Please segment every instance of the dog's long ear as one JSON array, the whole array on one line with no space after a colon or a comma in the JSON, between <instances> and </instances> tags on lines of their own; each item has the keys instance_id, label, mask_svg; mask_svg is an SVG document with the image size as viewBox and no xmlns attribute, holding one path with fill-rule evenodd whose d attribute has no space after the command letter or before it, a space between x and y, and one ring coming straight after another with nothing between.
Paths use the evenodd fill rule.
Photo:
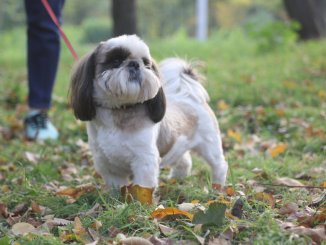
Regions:
<instances>
[{"instance_id":1,"label":"dog's long ear","mask_svg":"<svg viewBox=\"0 0 326 245\"><path fill-rule=\"evenodd\" d=\"M161 87L155 97L147 101L145 101L145 104L147 108L150 119L155 123L156 123L162 120L165 114L166 108L166 100L164 92L162 88L163 87Z\"/></svg>"},{"instance_id":2,"label":"dog's long ear","mask_svg":"<svg viewBox=\"0 0 326 245\"><path fill-rule=\"evenodd\" d=\"M161 87L155 97L145 102L145 104L147 107L148 113L151 120L155 123L156 123L162 120L165 114L166 110L166 100L164 92L162 87ZM156 63L153 59L152 62L151 68L160 80L161 79Z\"/></svg>"},{"instance_id":3,"label":"dog's long ear","mask_svg":"<svg viewBox=\"0 0 326 245\"><path fill-rule=\"evenodd\" d=\"M87 121L91 120L95 117L96 113L95 104L94 105L93 94L94 88L93 81L95 77L95 59L97 48L94 51L88 54L81 59L77 64L73 72L71 77L70 96L70 102L76 118L83 121Z\"/></svg>"}]
</instances>

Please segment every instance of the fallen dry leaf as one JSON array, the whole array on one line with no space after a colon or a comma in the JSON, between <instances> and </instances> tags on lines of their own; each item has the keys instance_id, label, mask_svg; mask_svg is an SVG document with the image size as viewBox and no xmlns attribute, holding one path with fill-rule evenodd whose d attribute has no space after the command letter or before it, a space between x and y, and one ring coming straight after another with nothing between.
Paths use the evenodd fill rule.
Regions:
<instances>
[{"instance_id":1,"label":"fallen dry leaf","mask_svg":"<svg viewBox=\"0 0 326 245\"><path fill-rule=\"evenodd\" d=\"M66 225L71 224L74 222L69 220L58 218L51 217L47 218L47 216L45 220L45 224L50 230L54 227L58 226L62 226Z\"/></svg>"},{"instance_id":2,"label":"fallen dry leaf","mask_svg":"<svg viewBox=\"0 0 326 245\"><path fill-rule=\"evenodd\" d=\"M36 228L32 225L28 223L22 222L21 222L13 225L11 231L15 236L22 235L29 233L37 233L37 232Z\"/></svg>"},{"instance_id":3,"label":"fallen dry leaf","mask_svg":"<svg viewBox=\"0 0 326 245\"><path fill-rule=\"evenodd\" d=\"M0 203L0 214L3 218L7 218L9 215L9 213L6 205L2 203Z\"/></svg>"},{"instance_id":4,"label":"fallen dry leaf","mask_svg":"<svg viewBox=\"0 0 326 245\"><path fill-rule=\"evenodd\" d=\"M298 219L299 224L304 226L307 227L313 227L320 224L324 224L326 221L326 208L321 208L321 209L314 213L313 214L300 217Z\"/></svg>"},{"instance_id":5,"label":"fallen dry leaf","mask_svg":"<svg viewBox=\"0 0 326 245\"><path fill-rule=\"evenodd\" d=\"M191 213L183 211L179 209L171 207L167 207L169 208L159 208L152 212L151 215L152 218L161 219L159 220L164 219L168 217L179 215L184 216L191 220L192 220L193 216Z\"/></svg>"},{"instance_id":6,"label":"fallen dry leaf","mask_svg":"<svg viewBox=\"0 0 326 245\"><path fill-rule=\"evenodd\" d=\"M240 133L230 129L227 131L228 138L229 137L233 139L237 142L240 143L241 141L241 135Z\"/></svg>"},{"instance_id":7,"label":"fallen dry leaf","mask_svg":"<svg viewBox=\"0 0 326 245\"><path fill-rule=\"evenodd\" d=\"M296 234L310 237L313 241L319 244L323 241L326 241L325 227L322 224L322 226L314 228L309 228L302 226L295 227L287 229L285 229L289 232L294 233Z\"/></svg>"},{"instance_id":8,"label":"fallen dry leaf","mask_svg":"<svg viewBox=\"0 0 326 245\"><path fill-rule=\"evenodd\" d=\"M273 184L278 185L292 186L303 186L301 187L305 186L299 181L288 177L279 177L281 178L277 178L273 183Z\"/></svg>"},{"instance_id":9,"label":"fallen dry leaf","mask_svg":"<svg viewBox=\"0 0 326 245\"><path fill-rule=\"evenodd\" d=\"M219 100L217 104L217 108L222 111L226 110L230 107L229 106L224 100Z\"/></svg>"},{"instance_id":10,"label":"fallen dry leaf","mask_svg":"<svg viewBox=\"0 0 326 245\"><path fill-rule=\"evenodd\" d=\"M310 206L314 206L316 207L320 205L325 202L326 202L326 190L324 190L319 196L313 199L311 204L310 205ZM1 210L0 213L1 215Z\"/></svg>"},{"instance_id":11,"label":"fallen dry leaf","mask_svg":"<svg viewBox=\"0 0 326 245\"><path fill-rule=\"evenodd\" d=\"M128 238L127 238L120 240L118 244L121 245L153 245L150 241L144 238L140 237L130 237Z\"/></svg>"},{"instance_id":12,"label":"fallen dry leaf","mask_svg":"<svg viewBox=\"0 0 326 245\"><path fill-rule=\"evenodd\" d=\"M287 150L287 144L282 143L278 143L277 145L273 147L268 150L269 153L272 157L276 157L282 153L285 152L286 148Z\"/></svg>"},{"instance_id":13,"label":"fallen dry leaf","mask_svg":"<svg viewBox=\"0 0 326 245\"><path fill-rule=\"evenodd\" d=\"M30 162L34 164L37 164L39 162L40 156L39 154L34 153L26 151L24 154L25 158Z\"/></svg>"},{"instance_id":14,"label":"fallen dry leaf","mask_svg":"<svg viewBox=\"0 0 326 245\"><path fill-rule=\"evenodd\" d=\"M27 203L23 203L16 205L11 212L15 215L13 216L21 215L25 213L28 209L29 207Z\"/></svg>"},{"instance_id":15,"label":"fallen dry leaf","mask_svg":"<svg viewBox=\"0 0 326 245\"><path fill-rule=\"evenodd\" d=\"M139 201L140 203L145 204L153 204L153 196L154 188L150 188L142 187L138 185L132 185L128 186L125 186L121 188L121 195L125 197L127 201L132 201L130 200L135 199Z\"/></svg>"},{"instance_id":16,"label":"fallen dry leaf","mask_svg":"<svg viewBox=\"0 0 326 245\"><path fill-rule=\"evenodd\" d=\"M168 226L161 224L159 224L159 228L161 232L164 236L169 236L176 232L176 230Z\"/></svg>"},{"instance_id":17,"label":"fallen dry leaf","mask_svg":"<svg viewBox=\"0 0 326 245\"><path fill-rule=\"evenodd\" d=\"M238 198L231 210L231 214L236 217L240 219L242 218L243 210L243 208L244 204L242 199L240 198Z\"/></svg>"},{"instance_id":18,"label":"fallen dry leaf","mask_svg":"<svg viewBox=\"0 0 326 245\"><path fill-rule=\"evenodd\" d=\"M190 203L182 203L177 205L178 209L180 209L182 211L188 212L192 210L197 206L198 206L198 204Z\"/></svg>"},{"instance_id":19,"label":"fallen dry leaf","mask_svg":"<svg viewBox=\"0 0 326 245\"><path fill-rule=\"evenodd\" d=\"M91 184L84 184L86 185L82 185L75 187L77 188L69 187L64 189L60 191L56 192L56 195L61 196L65 196L70 197L74 199L77 199L84 194L88 192L92 192L97 188Z\"/></svg>"},{"instance_id":20,"label":"fallen dry leaf","mask_svg":"<svg viewBox=\"0 0 326 245\"><path fill-rule=\"evenodd\" d=\"M93 240L89 233L83 226L79 218L80 217L75 217L74 224L74 228L72 229L75 235L76 240L85 244L86 243L94 242L93 241Z\"/></svg>"},{"instance_id":21,"label":"fallen dry leaf","mask_svg":"<svg viewBox=\"0 0 326 245\"><path fill-rule=\"evenodd\" d=\"M170 238L159 238L155 236L151 236L148 240L154 245L183 245L190 244L188 245L194 244L190 241L188 241L183 243L183 241L174 241Z\"/></svg>"},{"instance_id":22,"label":"fallen dry leaf","mask_svg":"<svg viewBox=\"0 0 326 245\"><path fill-rule=\"evenodd\" d=\"M232 186L228 186L224 188L224 192L229 196L234 196L235 195L235 191L233 187Z\"/></svg>"},{"instance_id":23,"label":"fallen dry leaf","mask_svg":"<svg viewBox=\"0 0 326 245\"><path fill-rule=\"evenodd\" d=\"M275 200L272 194L264 192L258 192L257 194L256 192L254 196L255 200L263 202L267 204L271 207L273 208L275 205Z\"/></svg>"},{"instance_id":24,"label":"fallen dry leaf","mask_svg":"<svg viewBox=\"0 0 326 245\"><path fill-rule=\"evenodd\" d=\"M298 211L298 205L295 203L288 203L284 204L279 210L279 213L282 215L294 213Z\"/></svg>"}]
</instances>

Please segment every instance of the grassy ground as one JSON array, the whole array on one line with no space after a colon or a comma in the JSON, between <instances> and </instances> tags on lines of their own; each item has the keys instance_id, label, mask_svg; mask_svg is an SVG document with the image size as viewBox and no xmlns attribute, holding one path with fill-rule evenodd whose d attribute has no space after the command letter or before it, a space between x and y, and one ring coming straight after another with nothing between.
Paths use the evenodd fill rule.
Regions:
<instances>
[{"instance_id":1,"label":"grassy ground","mask_svg":"<svg viewBox=\"0 0 326 245\"><path fill-rule=\"evenodd\" d=\"M175 55L185 58L203 61L205 65L201 70L207 77L206 87L211 97L211 106L217 115L223 135L224 148L230 168L227 182L231 187L222 195L211 189L209 168L200 160L196 158L192 177L176 181L167 181L167 171L162 172L160 188L157 193L158 205L142 206L137 202L125 203L119 193L108 193L102 189L103 182L95 173L85 144L87 137L84 124L76 122L67 103L69 76L74 61L64 46L62 56L50 114L61 135L59 141L40 144L25 141L22 134L22 121L26 108L25 30L18 29L1 34L0 77L0 149L0 244L9 244L15 241L19 244L60 244L64 243L84 244L98 239L100 244L113 244L125 237L154 237L164 242L185 240L184 244L209 242L216 245L227 237L232 244L296 244L325 243L323 231L326 213L325 200L316 201L322 194L323 188L290 188L283 185L325 186L326 178L326 59L326 41L299 43L293 46L282 47L266 52L259 52L255 41L247 38L241 31L223 32L215 35L207 42L201 43L178 36L167 40L148 41L153 57L158 60ZM227 203L226 216L222 225L202 223L196 226L185 216L172 216L162 220L152 218L151 214L157 206L175 207L179 204L199 203L204 209L210 207L207 203L213 200ZM82 43L80 34L75 28L67 28L79 54L84 54L95 46ZM242 201L241 220L229 214L234 204L240 196ZM36 227L29 235L21 236L28 223ZM68 198L57 194L65 187L71 191ZM23 228L17 228L16 223L23 223ZM168 226L170 232L165 231L162 225ZM195 208L191 213L200 212ZM87 184L82 189L78 186Z\"/></svg>"}]
</instances>

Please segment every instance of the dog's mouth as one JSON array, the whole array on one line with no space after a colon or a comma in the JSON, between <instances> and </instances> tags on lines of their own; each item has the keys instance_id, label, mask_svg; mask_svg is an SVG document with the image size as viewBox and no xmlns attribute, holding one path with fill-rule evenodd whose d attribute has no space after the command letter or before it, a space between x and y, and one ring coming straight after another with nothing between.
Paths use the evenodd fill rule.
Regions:
<instances>
[{"instance_id":1,"label":"dog's mouth","mask_svg":"<svg viewBox=\"0 0 326 245\"><path fill-rule=\"evenodd\" d=\"M138 70L129 70L129 74L128 81L132 83L136 83L140 84L142 80L142 76L140 71Z\"/></svg>"}]
</instances>

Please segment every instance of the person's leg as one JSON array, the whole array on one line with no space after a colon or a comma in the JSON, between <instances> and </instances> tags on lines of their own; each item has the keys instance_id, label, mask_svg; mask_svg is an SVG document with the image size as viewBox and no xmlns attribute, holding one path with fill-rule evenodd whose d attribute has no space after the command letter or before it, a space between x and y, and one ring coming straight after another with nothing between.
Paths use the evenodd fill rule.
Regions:
<instances>
[{"instance_id":1,"label":"person's leg","mask_svg":"<svg viewBox=\"0 0 326 245\"><path fill-rule=\"evenodd\" d=\"M50 108L51 104L52 93L58 65L60 49L60 35L58 29L51 19L41 1L42 0L25 0L25 7L27 19L27 53L28 83L28 103L30 110L25 120L25 133L27 138L40 140L49 139L55 139L58 137L58 133L56 129L48 119L46 111ZM58 19L60 20L61 16L61 11L65 0L48 0L50 5Z\"/></svg>"},{"instance_id":2,"label":"person's leg","mask_svg":"<svg viewBox=\"0 0 326 245\"><path fill-rule=\"evenodd\" d=\"M40 0L25 0L25 5L27 17L27 33L28 39L27 47L28 83L29 92L28 99L29 107L35 109L49 109L51 105L51 98L57 70L60 50L60 35L58 29L46 11L45 8ZM59 20L61 17L61 11L64 1L60 0L49 0L49 3Z\"/></svg>"}]
</instances>

